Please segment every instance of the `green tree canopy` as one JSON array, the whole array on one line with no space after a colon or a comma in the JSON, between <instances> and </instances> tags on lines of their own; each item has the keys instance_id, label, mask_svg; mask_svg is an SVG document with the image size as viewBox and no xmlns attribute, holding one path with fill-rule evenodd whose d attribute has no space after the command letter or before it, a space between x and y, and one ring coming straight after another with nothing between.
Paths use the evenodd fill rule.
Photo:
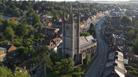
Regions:
<instances>
[{"instance_id":1,"label":"green tree canopy","mask_svg":"<svg viewBox=\"0 0 138 77\"><path fill-rule=\"evenodd\" d=\"M40 23L40 18L37 14L33 14L34 19L33 23L35 24Z\"/></svg>"},{"instance_id":2,"label":"green tree canopy","mask_svg":"<svg viewBox=\"0 0 138 77\"><path fill-rule=\"evenodd\" d=\"M80 36L89 36L91 34L88 32L82 32L81 31Z\"/></svg>"},{"instance_id":3,"label":"green tree canopy","mask_svg":"<svg viewBox=\"0 0 138 77\"><path fill-rule=\"evenodd\" d=\"M7 26L4 32L4 34L6 38L6 39L11 40L13 40L13 38L15 35L15 33L12 27L8 26Z\"/></svg>"},{"instance_id":4,"label":"green tree canopy","mask_svg":"<svg viewBox=\"0 0 138 77\"><path fill-rule=\"evenodd\" d=\"M40 50L41 53L42 51L42 54L40 54L39 58L41 58L42 63L43 61L44 67L45 65L48 69L52 70L53 63L50 57L49 49L47 47L43 46Z\"/></svg>"},{"instance_id":5,"label":"green tree canopy","mask_svg":"<svg viewBox=\"0 0 138 77\"><path fill-rule=\"evenodd\" d=\"M74 68L74 61L70 58L64 58L62 59L58 60L60 61L56 61L54 67L53 65L53 69L54 75L55 73L57 77L81 77L81 76L83 73L80 67L78 67Z\"/></svg>"},{"instance_id":6,"label":"green tree canopy","mask_svg":"<svg viewBox=\"0 0 138 77\"><path fill-rule=\"evenodd\" d=\"M23 70L19 71L16 70L14 74L10 69L6 68L8 67L0 66L0 77L30 77L29 72L28 74L27 70Z\"/></svg>"},{"instance_id":7,"label":"green tree canopy","mask_svg":"<svg viewBox=\"0 0 138 77\"><path fill-rule=\"evenodd\" d=\"M131 20L126 16L124 16L121 20L121 24L124 26L130 26L131 24Z\"/></svg>"},{"instance_id":8,"label":"green tree canopy","mask_svg":"<svg viewBox=\"0 0 138 77\"><path fill-rule=\"evenodd\" d=\"M134 29L130 29L129 31L128 29L127 35L129 39L132 39L136 36L135 31Z\"/></svg>"},{"instance_id":9,"label":"green tree canopy","mask_svg":"<svg viewBox=\"0 0 138 77\"><path fill-rule=\"evenodd\" d=\"M3 24L4 20L1 15L0 17L0 25Z\"/></svg>"},{"instance_id":10,"label":"green tree canopy","mask_svg":"<svg viewBox=\"0 0 138 77\"><path fill-rule=\"evenodd\" d=\"M64 59L59 60L61 61L56 62L56 65L54 67L54 71L57 76L64 77L72 77L73 72L74 70L73 69L74 63L71 58L66 58Z\"/></svg>"},{"instance_id":11,"label":"green tree canopy","mask_svg":"<svg viewBox=\"0 0 138 77\"><path fill-rule=\"evenodd\" d=\"M132 22L134 26L138 26L138 20L137 19L133 19Z\"/></svg>"},{"instance_id":12,"label":"green tree canopy","mask_svg":"<svg viewBox=\"0 0 138 77\"><path fill-rule=\"evenodd\" d=\"M136 52L134 53L138 55L138 35L133 46L133 51Z\"/></svg>"},{"instance_id":13,"label":"green tree canopy","mask_svg":"<svg viewBox=\"0 0 138 77\"><path fill-rule=\"evenodd\" d=\"M17 26L15 32L16 30L16 34L20 37L24 37L22 36L29 34L27 33L31 32L31 27L28 27L30 26L24 23L23 23L21 24L20 24Z\"/></svg>"},{"instance_id":14,"label":"green tree canopy","mask_svg":"<svg viewBox=\"0 0 138 77\"><path fill-rule=\"evenodd\" d=\"M25 70L22 70L22 72L18 71L17 70L14 74L14 77L30 77L29 73Z\"/></svg>"},{"instance_id":15,"label":"green tree canopy","mask_svg":"<svg viewBox=\"0 0 138 77\"><path fill-rule=\"evenodd\" d=\"M13 75L10 69L7 68L3 66L0 66L0 77L13 77Z\"/></svg>"}]
</instances>

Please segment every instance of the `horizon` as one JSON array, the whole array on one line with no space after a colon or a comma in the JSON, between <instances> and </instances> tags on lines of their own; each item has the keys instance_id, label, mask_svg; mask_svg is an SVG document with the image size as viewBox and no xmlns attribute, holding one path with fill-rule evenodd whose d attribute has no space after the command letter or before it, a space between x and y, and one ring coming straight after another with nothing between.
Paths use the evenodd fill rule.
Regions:
<instances>
[{"instance_id":1,"label":"horizon","mask_svg":"<svg viewBox=\"0 0 138 77\"><path fill-rule=\"evenodd\" d=\"M112 4L116 3L114 4L118 3L122 3L121 4L125 2L126 3L135 3L133 4L138 3L138 0L11 0L14 1L34 1L39 2L44 1L57 2L77 2L75 1L82 3L114 3Z\"/></svg>"},{"instance_id":2,"label":"horizon","mask_svg":"<svg viewBox=\"0 0 138 77\"><path fill-rule=\"evenodd\" d=\"M73 1L85 2L85 1L88 2L86 1L93 2L122 2L127 1L128 2L133 0L33 0L36 1L55 1L58 2L65 1L69 2L67 1L71 1L75 2ZM30 1L28 0L14 0L17 1ZM135 1L136 0L134 0L134 1Z\"/></svg>"}]
</instances>

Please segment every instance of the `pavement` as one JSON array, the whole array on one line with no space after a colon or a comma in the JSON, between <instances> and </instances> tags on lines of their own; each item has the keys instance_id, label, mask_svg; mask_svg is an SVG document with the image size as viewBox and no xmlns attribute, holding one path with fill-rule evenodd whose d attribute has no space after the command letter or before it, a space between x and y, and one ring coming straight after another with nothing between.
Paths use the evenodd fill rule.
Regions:
<instances>
[{"instance_id":1,"label":"pavement","mask_svg":"<svg viewBox=\"0 0 138 77\"><path fill-rule=\"evenodd\" d=\"M108 50L108 45L106 44L103 36L101 30L105 25L104 26L104 21L107 19L104 17L102 17L96 24L95 28L96 30L97 45L97 50L95 56L95 60L94 58L93 62L90 66L87 72L86 73L85 77L102 77L102 74L104 70L105 65L107 60Z\"/></svg>"}]
</instances>

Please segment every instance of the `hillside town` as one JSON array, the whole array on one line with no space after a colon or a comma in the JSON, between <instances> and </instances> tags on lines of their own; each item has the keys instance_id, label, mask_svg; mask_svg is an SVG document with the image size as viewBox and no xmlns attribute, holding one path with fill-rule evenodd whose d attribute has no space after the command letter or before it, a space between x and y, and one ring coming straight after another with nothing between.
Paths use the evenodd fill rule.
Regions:
<instances>
[{"instance_id":1,"label":"hillside town","mask_svg":"<svg viewBox=\"0 0 138 77\"><path fill-rule=\"evenodd\" d=\"M138 30L138 8L137 3L129 2L123 3L109 3L103 2L105 3L94 1L96 2L87 2L79 1L69 2L63 1L59 2L45 1L24 1L0 0L0 77L138 77L138 34L137 36Z\"/></svg>"}]
</instances>

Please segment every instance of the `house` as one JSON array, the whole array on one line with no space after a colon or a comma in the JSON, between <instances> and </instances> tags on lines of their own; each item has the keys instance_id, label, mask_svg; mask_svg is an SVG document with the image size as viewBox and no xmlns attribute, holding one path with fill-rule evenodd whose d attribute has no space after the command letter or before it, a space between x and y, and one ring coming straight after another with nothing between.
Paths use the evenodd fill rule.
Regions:
<instances>
[{"instance_id":1,"label":"house","mask_svg":"<svg viewBox=\"0 0 138 77\"><path fill-rule=\"evenodd\" d=\"M120 77L125 77L125 75L127 72L124 65L124 57L122 52L116 51L118 53L117 57L118 57L115 61L115 62L117 65L115 67L115 71L119 76Z\"/></svg>"},{"instance_id":2,"label":"house","mask_svg":"<svg viewBox=\"0 0 138 77\"><path fill-rule=\"evenodd\" d=\"M47 27L46 27L42 29L42 33L48 37L48 39L52 39L57 36L59 35L59 28Z\"/></svg>"},{"instance_id":3,"label":"house","mask_svg":"<svg viewBox=\"0 0 138 77\"><path fill-rule=\"evenodd\" d=\"M134 61L138 63L138 55L134 55L133 58Z\"/></svg>"},{"instance_id":4,"label":"house","mask_svg":"<svg viewBox=\"0 0 138 77\"><path fill-rule=\"evenodd\" d=\"M87 18L84 19L84 18L81 19L80 26L80 32L85 32L89 30L91 22L92 21L90 17L89 18L85 19Z\"/></svg>"},{"instance_id":5,"label":"house","mask_svg":"<svg viewBox=\"0 0 138 77\"><path fill-rule=\"evenodd\" d=\"M6 49L6 53L14 52L17 48L15 47L17 46L11 45L2 45L4 46L0 46Z\"/></svg>"},{"instance_id":6,"label":"house","mask_svg":"<svg viewBox=\"0 0 138 77\"><path fill-rule=\"evenodd\" d=\"M118 51L112 51L114 52L110 52L108 56L108 61L105 66L105 70L106 70L103 75L103 77L125 77L125 76L127 72L127 71L124 65L124 56L122 52Z\"/></svg>"},{"instance_id":7,"label":"house","mask_svg":"<svg viewBox=\"0 0 138 77\"><path fill-rule=\"evenodd\" d=\"M47 40L44 42L42 43L46 44L49 49L53 49L56 53L57 52L57 48L62 41L62 39L60 35L59 30L58 28L49 27L45 27L47 28L43 29L43 33L47 36Z\"/></svg>"},{"instance_id":8,"label":"house","mask_svg":"<svg viewBox=\"0 0 138 77\"><path fill-rule=\"evenodd\" d=\"M6 46L1 46L0 49L0 62L4 61L6 55L7 55L13 52L17 49L14 45L4 45Z\"/></svg>"},{"instance_id":9,"label":"house","mask_svg":"<svg viewBox=\"0 0 138 77\"><path fill-rule=\"evenodd\" d=\"M60 28L58 29L62 30L63 22L62 18L61 18L57 19L57 20L53 22L53 27L56 28Z\"/></svg>"},{"instance_id":10,"label":"house","mask_svg":"<svg viewBox=\"0 0 138 77\"><path fill-rule=\"evenodd\" d=\"M47 25L49 26L47 27L52 27L53 23L52 25L52 22L49 21Z\"/></svg>"},{"instance_id":11,"label":"house","mask_svg":"<svg viewBox=\"0 0 138 77\"><path fill-rule=\"evenodd\" d=\"M52 39L51 40L49 43L48 48L51 49L53 49L56 53L58 48L58 47L60 44L61 42L62 44L62 39L59 37Z\"/></svg>"},{"instance_id":12,"label":"house","mask_svg":"<svg viewBox=\"0 0 138 77\"><path fill-rule=\"evenodd\" d=\"M138 63L138 55L136 55L133 53L128 53L129 62L132 63L130 62Z\"/></svg>"},{"instance_id":13,"label":"house","mask_svg":"<svg viewBox=\"0 0 138 77\"><path fill-rule=\"evenodd\" d=\"M6 49L1 47L0 48L0 62L3 62L6 55Z\"/></svg>"}]
</instances>

